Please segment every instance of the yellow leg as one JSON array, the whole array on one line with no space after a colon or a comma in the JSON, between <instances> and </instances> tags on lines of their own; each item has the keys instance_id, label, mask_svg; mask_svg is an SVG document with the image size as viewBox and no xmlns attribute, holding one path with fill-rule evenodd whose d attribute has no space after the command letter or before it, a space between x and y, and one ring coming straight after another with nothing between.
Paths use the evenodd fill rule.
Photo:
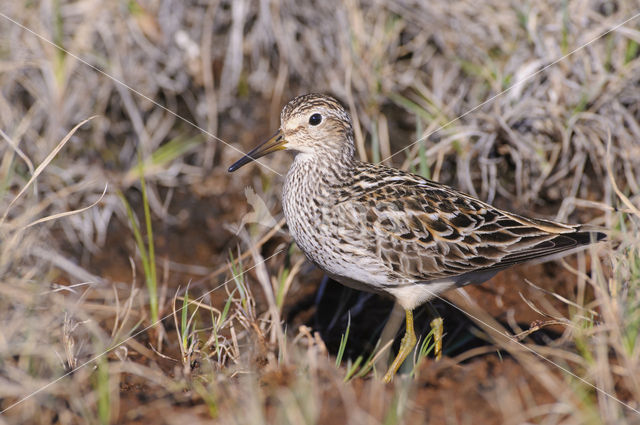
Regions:
<instances>
[{"instance_id":1,"label":"yellow leg","mask_svg":"<svg viewBox=\"0 0 640 425\"><path fill-rule=\"evenodd\" d=\"M413 315L411 310L405 310L406 316L406 331L401 343L400 348L392 364L389 368L383 379L385 383L391 382L395 374L406 358L412 351L417 341L414 330Z\"/></svg>"},{"instance_id":2,"label":"yellow leg","mask_svg":"<svg viewBox=\"0 0 640 425\"><path fill-rule=\"evenodd\" d=\"M442 356L442 350L443 328L443 321L442 317L437 317L431 321L430 325L434 332L435 352L435 360L441 360Z\"/></svg>"}]
</instances>

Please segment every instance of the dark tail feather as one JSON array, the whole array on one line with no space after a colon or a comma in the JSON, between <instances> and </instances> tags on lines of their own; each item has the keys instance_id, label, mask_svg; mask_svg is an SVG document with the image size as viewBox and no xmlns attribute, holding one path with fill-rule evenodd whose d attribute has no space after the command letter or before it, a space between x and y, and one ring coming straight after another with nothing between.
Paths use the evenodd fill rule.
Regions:
<instances>
[{"instance_id":1,"label":"dark tail feather","mask_svg":"<svg viewBox=\"0 0 640 425\"><path fill-rule=\"evenodd\" d=\"M595 242L602 240L607 236L604 233L595 231L582 231L574 233L561 234L549 240L540 243L523 251L507 255L495 266L500 268L520 263L554 256L557 254L567 251L571 251Z\"/></svg>"},{"instance_id":2,"label":"dark tail feather","mask_svg":"<svg viewBox=\"0 0 640 425\"><path fill-rule=\"evenodd\" d=\"M579 231L575 233L560 234L549 240L540 243L530 248L506 256L499 262L489 267L471 272L465 273L455 278L455 282L457 286L481 283L489 279L499 272L514 265L534 260L543 261L555 256L563 253L568 254L572 251L579 250L590 244L603 240L606 236L604 233L596 231Z\"/></svg>"}]
</instances>

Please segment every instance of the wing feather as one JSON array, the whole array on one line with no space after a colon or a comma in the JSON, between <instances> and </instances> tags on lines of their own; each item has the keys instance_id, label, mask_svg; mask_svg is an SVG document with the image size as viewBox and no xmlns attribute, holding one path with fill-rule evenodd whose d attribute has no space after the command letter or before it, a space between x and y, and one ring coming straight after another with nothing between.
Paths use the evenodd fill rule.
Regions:
<instances>
[{"instance_id":1,"label":"wing feather","mask_svg":"<svg viewBox=\"0 0 640 425\"><path fill-rule=\"evenodd\" d=\"M546 220L528 218L501 210L463 193L421 177L380 166L381 174L374 174L369 164L347 191L342 191L339 204L347 210L363 212L354 219L366 226L359 239L351 242L361 244L364 249L375 254L399 278L425 282L464 275L465 283L473 283L474 271L479 278L516 264L557 254L604 238L604 233L581 231L579 227Z\"/></svg>"}]
</instances>

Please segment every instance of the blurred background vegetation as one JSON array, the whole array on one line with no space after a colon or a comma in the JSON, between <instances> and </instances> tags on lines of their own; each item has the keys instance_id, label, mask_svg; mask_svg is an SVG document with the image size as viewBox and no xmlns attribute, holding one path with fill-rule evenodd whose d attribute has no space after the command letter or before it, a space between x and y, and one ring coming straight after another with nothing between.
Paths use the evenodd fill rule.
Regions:
<instances>
[{"instance_id":1,"label":"blurred background vegetation","mask_svg":"<svg viewBox=\"0 0 640 425\"><path fill-rule=\"evenodd\" d=\"M148 0L2 1L0 17L0 405L0 423L163 423L216 421L220 423L414 423L427 420L451 423L637 423L640 395L640 238L638 234L640 199L640 2L632 0L458 1L363 0L331 1L258 0L210 1ZM495 293L473 288L457 304L480 298L477 317L511 333L525 332L518 323L554 331L537 339L523 334L522 342L558 365L550 364L476 323L474 342L456 333L472 322L448 328L450 355L438 363L416 354L414 373L388 387L372 378L373 346L392 306L369 296L350 294L351 306L338 305L343 293L306 264L282 228L279 193L290 160L285 154L264 159L272 171L253 164L230 176L226 167L278 128L280 108L294 95L320 91L339 97L354 118L359 158L408 169L519 213L597 225L610 230L610 243L564 264L527 269L495 283ZM275 216L276 227L255 224L247 212ZM526 292L525 275L538 285ZM321 329L334 329L335 343Z\"/></svg>"}]
</instances>

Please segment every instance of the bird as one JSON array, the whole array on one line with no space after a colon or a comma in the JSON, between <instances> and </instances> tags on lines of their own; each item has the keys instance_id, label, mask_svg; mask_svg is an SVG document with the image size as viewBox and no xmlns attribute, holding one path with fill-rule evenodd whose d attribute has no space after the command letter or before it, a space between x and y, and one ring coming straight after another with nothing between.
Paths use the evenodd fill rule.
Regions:
<instances>
[{"instance_id":1,"label":"bird","mask_svg":"<svg viewBox=\"0 0 640 425\"><path fill-rule=\"evenodd\" d=\"M250 151L228 168L229 173L267 154L282 150L294 151L295 157L285 177L282 193L282 207L290 235L307 258L337 282L355 289L391 296L405 310L406 328L399 350L383 379L387 383L392 381L399 368L417 343L413 323L413 310L445 291L466 285L482 283L508 267L533 260L539 261L574 251L605 238L604 233L581 226L527 217L500 209L451 187L393 167L360 161L355 157L354 131L350 115L338 100L325 94L310 93L293 98L282 109L279 129L273 136Z\"/></svg>"}]
</instances>

